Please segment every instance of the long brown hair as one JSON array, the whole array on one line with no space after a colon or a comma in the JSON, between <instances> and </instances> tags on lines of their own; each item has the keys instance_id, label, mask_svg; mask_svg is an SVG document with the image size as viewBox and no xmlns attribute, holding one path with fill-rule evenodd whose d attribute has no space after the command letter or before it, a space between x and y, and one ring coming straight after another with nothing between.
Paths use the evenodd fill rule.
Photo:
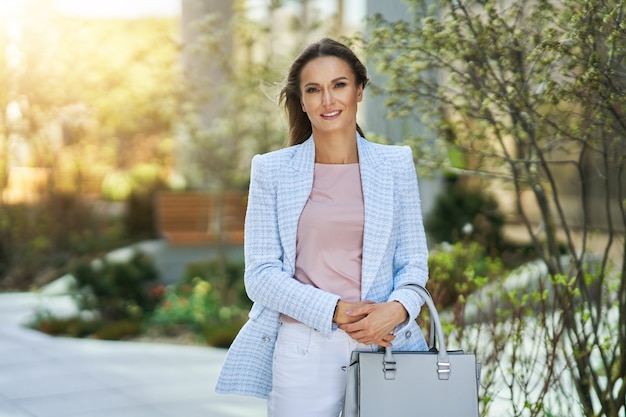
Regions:
<instances>
[{"instance_id":1,"label":"long brown hair","mask_svg":"<svg viewBox=\"0 0 626 417\"><path fill-rule=\"evenodd\" d=\"M330 56L340 58L350 66L354 74L356 83L364 88L368 82L367 71L365 67L352 50L345 45L329 38L324 38L305 48L292 64L285 84L280 93L280 102L284 104L288 117L289 129L288 146L299 144L309 138L312 133L311 123L306 113L302 110L301 103L300 77L303 67L309 62L316 58ZM364 136L363 132L357 123L356 128L360 135Z\"/></svg>"}]
</instances>

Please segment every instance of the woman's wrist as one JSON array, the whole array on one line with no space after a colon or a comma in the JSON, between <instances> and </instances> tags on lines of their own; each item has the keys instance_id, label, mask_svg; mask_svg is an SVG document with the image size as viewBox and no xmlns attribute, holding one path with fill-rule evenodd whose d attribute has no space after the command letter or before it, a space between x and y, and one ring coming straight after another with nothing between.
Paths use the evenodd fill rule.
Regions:
<instances>
[{"instance_id":1,"label":"woman's wrist","mask_svg":"<svg viewBox=\"0 0 626 417\"><path fill-rule=\"evenodd\" d=\"M392 301L397 304L398 316L399 320L398 325L407 321L409 317L409 313L401 302L397 300Z\"/></svg>"}]
</instances>

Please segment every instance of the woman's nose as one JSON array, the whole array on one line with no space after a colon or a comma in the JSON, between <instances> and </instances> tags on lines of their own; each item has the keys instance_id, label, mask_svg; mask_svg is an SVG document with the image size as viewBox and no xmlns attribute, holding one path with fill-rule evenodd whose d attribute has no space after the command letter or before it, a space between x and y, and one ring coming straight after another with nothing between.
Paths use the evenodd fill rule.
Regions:
<instances>
[{"instance_id":1,"label":"woman's nose","mask_svg":"<svg viewBox=\"0 0 626 417\"><path fill-rule=\"evenodd\" d=\"M327 106L333 103L334 99L334 98L331 91L329 90L324 90L323 95L323 105Z\"/></svg>"}]
</instances>

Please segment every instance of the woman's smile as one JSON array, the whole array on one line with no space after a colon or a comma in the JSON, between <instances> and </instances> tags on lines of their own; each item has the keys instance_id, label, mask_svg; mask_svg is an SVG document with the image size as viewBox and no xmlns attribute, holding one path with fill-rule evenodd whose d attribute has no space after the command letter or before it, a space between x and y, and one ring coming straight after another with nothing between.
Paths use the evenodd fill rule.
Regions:
<instances>
[{"instance_id":1,"label":"woman's smile","mask_svg":"<svg viewBox=\"0 0 626 417\"><path fill-rule=\"evenodd\" d=\"M341 111L340 110L336 110L328 113L323 113L321 116L326 119L329 120L335 119L336 118L340 115Z\"/></svg>"}]
</instances>

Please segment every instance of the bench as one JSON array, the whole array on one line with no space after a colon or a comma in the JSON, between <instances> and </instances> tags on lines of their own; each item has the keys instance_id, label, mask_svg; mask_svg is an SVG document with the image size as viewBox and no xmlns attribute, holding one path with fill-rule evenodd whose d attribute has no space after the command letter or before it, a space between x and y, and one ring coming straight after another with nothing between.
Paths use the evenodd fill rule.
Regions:
<instances>
[{"instance_id":1,"label":"bench","mask_svg":"<svg viewBox=\"0 0 626 417\"><path fill-rule=\"evenodd\" d=\"M219 193L195 192L179 192L165 191L157 193L155 197L157 230L158 234L173 245L233 244L238 245L243 244L243 228L248 195L244 192L234 191Z\"/></svg>"}]
</instances>

